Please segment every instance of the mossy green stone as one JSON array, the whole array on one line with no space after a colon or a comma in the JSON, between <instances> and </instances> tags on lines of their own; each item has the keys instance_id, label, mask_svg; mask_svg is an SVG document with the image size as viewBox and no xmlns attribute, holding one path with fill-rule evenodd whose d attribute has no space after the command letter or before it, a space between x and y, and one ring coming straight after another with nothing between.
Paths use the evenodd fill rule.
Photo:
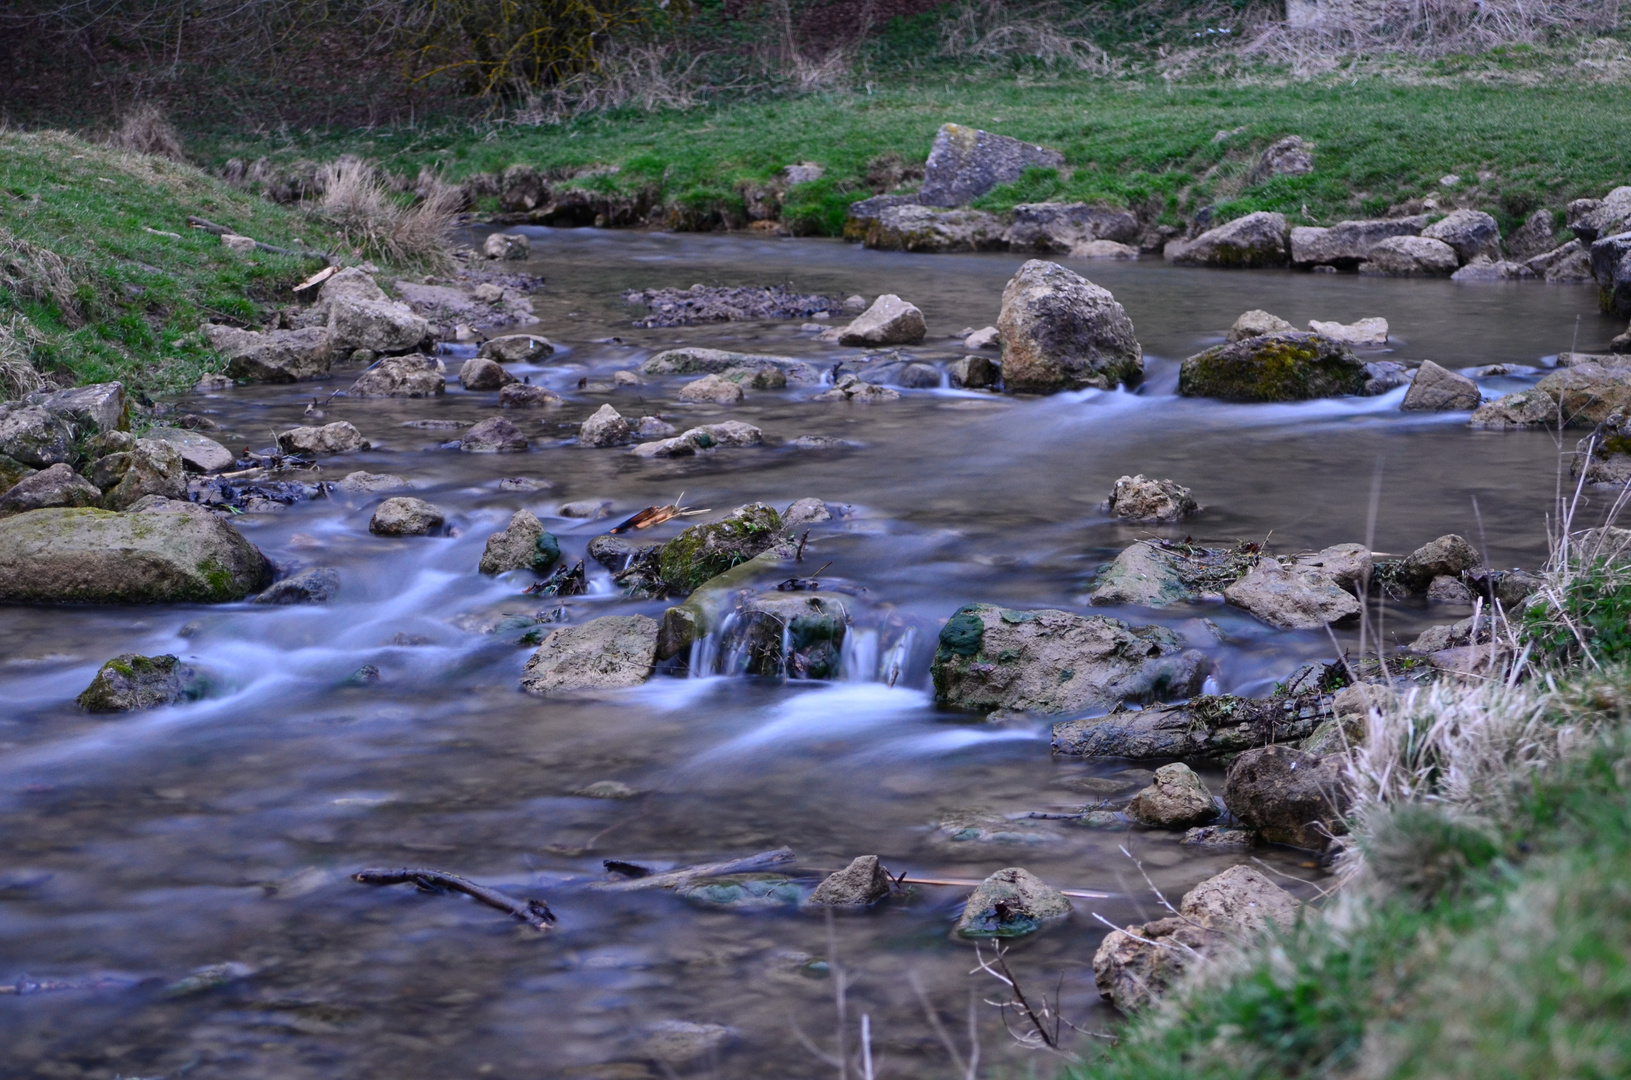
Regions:
<instances>
[{"instance_id":1,"label":"mossy green stone","mask_svg":"<svg viewBox=\"0 0 1631 1080\"><path fill-rule=\"evenodd\" d=\"M1182 362L1178 387L1180 395L1255 402L1285 402L1362 393L1368 377L1364 366L1345 344L1310 333L1287 332L1251 338L1213 347Z\"/></svg>"},{"instance_id":2,"label":"mossy green stone","mask_svg":"<svg viewBox=\"0 0 1631 1080\"><path fill-rule=\"evenodd\" d=\"M546 573L560 560L561 554L558 540L552 533L543 532L538 537L535 543L535 553L532 565L533 570L541 574Z\"/></svg>"},{"instance_id":3,"label":"mossy green stone","mask_svg":"<svg viewBox=\"0 0 1631 1080\"><path fill-rule=\"evenodd\" d=\"M688 594L712 578L762 553L775 543L781 526L780 515L771 507L762 503L754 503L740 508L721 521L692 526L664 545L659 554L659 571L664 582L675 592Z\"/></svg>"}]
</instances>

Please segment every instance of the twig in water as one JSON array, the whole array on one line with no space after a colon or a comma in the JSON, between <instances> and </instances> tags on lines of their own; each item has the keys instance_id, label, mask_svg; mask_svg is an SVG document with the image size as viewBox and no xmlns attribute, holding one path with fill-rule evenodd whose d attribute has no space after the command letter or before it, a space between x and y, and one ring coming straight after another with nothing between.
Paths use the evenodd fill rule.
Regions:
<instances>
[{"instance_id":1,"label":"twig in water","mask_svg":"<svg viewBox=\"0 0 1631 1080\"><path fill-rule=\"evenodd\" d=\"M556 919L546 903L531 899L522 900L457 875L438 870L401 868L396 870L364 869L352 875L353 880L365 884L379 886L409 883L426 892L451 891L459 892L522 921L542 932L550 930Z\"/></svg>"},{"instance_id":2,"label":"twig in water","mask_svg":"<svg viewBox=\"0 0 1631 1080\"><path fill-rule=\"evenodd\" d=\"M1006 961L1006 952L1000 944L993 944L993 961L987 961L980 946L977 942L975 948L978 967L969 973L983 971L1008 987L1011 995L1008 1001L986 1001L1001 1011L1005 1029L1022 1045L1032 1048L1042 1046L1071 1060L1078 1060L1076 1055L1062 1049L1058 1043L1062 1017L1058 1016L1057 1001L1051 1004L1045 994L1039 995L1039 1004L1033 1005ZM1030 1031L1017 1034L1009 1024L1008 1013L1010 1009L1024 1018L1030 1027Z\"/></svg>"},{"instance_id":3,"label":"twig in water","mask_svg":"<svg viewBox=\"0 0 1631 1080\"><path fill-rule=\"evenodd\" d=\"M795 855L790 848L782 848L732 860L708 864L701 864L623 881L591 883L590 889L618 892L677 887L699 877L714 877L760 870L793 861Z\"/></svg>"}]
</instances>

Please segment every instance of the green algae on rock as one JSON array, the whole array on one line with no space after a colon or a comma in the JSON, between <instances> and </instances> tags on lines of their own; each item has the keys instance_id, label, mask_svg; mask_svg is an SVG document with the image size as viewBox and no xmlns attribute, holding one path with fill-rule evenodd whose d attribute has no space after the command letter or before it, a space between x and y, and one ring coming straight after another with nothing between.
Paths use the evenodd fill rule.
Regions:
<instances>
[{"instance_id":1,"label":"green algae on rock","mask_svg":"<svg viewBox=\"0 0 1631 1080\"><path fill-rule=\"evenodd\" d=\"M712 578L755 557L773 546L780 537L781 519L776 510L763 503L753 503L739 508L720 521L692 526L663 546L657 559L662 580L675 592L687 595Z\"/></svg>"},{"instance_id":2,"label":"green algae on rock","mask_svg":"<svg viewBox=\"0 0 1631 1080\"><path fill-rule=\"evenodd\" d=\"M1180 368L1179 395L1237 401L1285 402L1362 393L1367 379L1365 365L1341 342L1310 333L1292 331L1259 336L1215 346L1185 360Z\"/></svg>"}]
</instances>

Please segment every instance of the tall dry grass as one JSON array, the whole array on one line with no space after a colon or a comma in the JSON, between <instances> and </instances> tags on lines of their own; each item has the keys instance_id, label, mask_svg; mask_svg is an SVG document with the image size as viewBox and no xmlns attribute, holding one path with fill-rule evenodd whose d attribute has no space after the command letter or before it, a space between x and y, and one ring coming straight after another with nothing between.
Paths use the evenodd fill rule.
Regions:
<instances>
[{"instance_id":1,"label":"tall dry grass","mask_svg":"<svg viewBox=\"0 0 1631 1080\"><path fill-rule=\"evenodd\" d=\"M54 251L20 238L0 225L0 284L21 300L52 304L64 322L71 328L83 326L87 320L79 289L67 262Z\"/></svg>"},{"instance_id":2,"label":"tall dry grass","mask_svg":"<svg viewBox=\"0 0 1631 1080\"><path fill-rule=\"evenodd\" d=\"M20 397L42 387L43 380L31 361L37 336L29 322L20 315L14 315L8 320L0 322L0 400Z\"/></svg>"},{"instance_id":3,"label":"tall dry grass","mask_svg":"<svg viewBox=\"0 0 1631 1080\"><path fill-rule=\"evenodd\" d=\"M417 181L418 197L405 205L372 163L347 155L321 167L316 175L317 197L307 211L356 252L397 262L437 265L445 263L455 221L463 203L463 195L457 187L446 184L433 174L422 172Z\"/></svg>"},{"instance_id":4,"label":"tall dry grass","mask_svg":"<svg viewBox=\"0 0 1631 1080\"><path fill-rule=\"evenodd\" d=\"M1052 2L1018 6L999 0L960 0L941 25L940 51L944 57L963 60L990 61L1012 58L1034 59L1046 66L1110 75L1119 69L1115 60L1088 36L1094 25L1094 17Z\"/></svg>"},{"instance_id":5,"label":"tall dry grass","mask_svg":"<svg viewBox=\"0 0 1631 1080\"><path fill-rule=\"evenodd\" d=\"M140 103L124 113L117 128L109 136L106 142L113 147L137 153L154 155L185 163L187 159L177 130L159 107L150 103Z\"/></svg>"}]
</instances>

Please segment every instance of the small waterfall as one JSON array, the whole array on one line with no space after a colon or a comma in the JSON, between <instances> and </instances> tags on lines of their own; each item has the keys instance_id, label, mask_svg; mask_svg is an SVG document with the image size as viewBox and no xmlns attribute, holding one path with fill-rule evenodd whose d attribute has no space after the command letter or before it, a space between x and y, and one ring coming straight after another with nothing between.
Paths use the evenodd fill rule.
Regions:
<instances>
[{"instance_id":1,"label":"small waterfall","mask_svg":"<svg viewBox=\"0 0 1631 1080\"><path fill-rule=\"evenodd\" d=\"M696 678L706 677L716 673L725 643L732 631L737 620L736 613L731 613L725 617L717 628L693 641L689 658L689 677Z\"/></svg>"},{"instance_id":2,"label":"small waterfall","mask_svg":"<svg viewBox=\"0 0 1631 1080\"><path fill-rule=\"evenodd\" d=\"M840 662L840 681L853 682L868 682L877 680L879 652L879 632L874 628L862 629L851 627L846 634L842 646Z\"/></svg>"},{"instance_id":3,"label":"small waterfall","mask_svg":"<svg viewBox=\"0 0 1631 1080\"><path fill-rule=\"evenodd\" d=\"M879 680L893 688L905 671L915 644L917 633L916 626L907 626L886 656L882 666L878 671Z\"/></svg>"}]
</instances>

